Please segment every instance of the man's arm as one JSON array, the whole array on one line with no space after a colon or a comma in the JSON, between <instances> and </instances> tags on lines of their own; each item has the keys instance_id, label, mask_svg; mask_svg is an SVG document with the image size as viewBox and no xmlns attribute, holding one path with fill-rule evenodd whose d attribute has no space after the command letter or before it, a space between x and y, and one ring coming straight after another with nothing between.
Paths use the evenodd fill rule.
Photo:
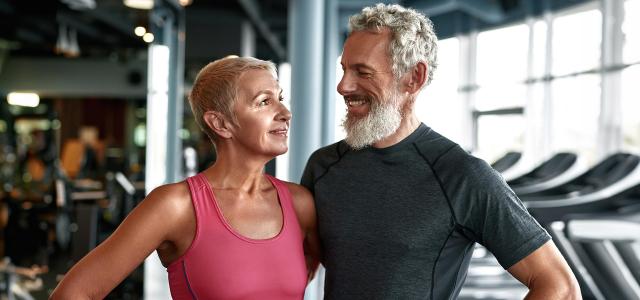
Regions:
<instances>
[{"instance_id":1,"label":"man's arm","mask_svg":"<svg viewBox=\"0 0 640 300\"><path fill-rule=\"evenodd\" d=\"M517 279L528 287L530 291L525 299L582 299L579 286L576 279L567 263L560 253L554 243L550 240L533 252L512 266L507 270Z\"/></svg>"}]
</instances>

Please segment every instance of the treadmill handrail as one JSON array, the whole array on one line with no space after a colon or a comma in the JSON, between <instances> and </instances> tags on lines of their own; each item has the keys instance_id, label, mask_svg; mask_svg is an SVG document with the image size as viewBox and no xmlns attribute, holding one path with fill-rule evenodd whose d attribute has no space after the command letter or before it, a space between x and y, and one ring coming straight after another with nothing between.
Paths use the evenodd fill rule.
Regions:
<instances>
[{"instance_id":1,"label":"treadmill handrail","mask_svg":"<svg viewBox=\"0 0 640 300\"><path fill-rule=\"evenodd\" d=\"M531 200L523 201L526 207L531 208L539 208L562 207L583 204L609 198L640 184L640 163L632 171L621 179L604 188L591 193L582 195L556 198L555 199L551 198L543 200Z\"/></svg>"},{"instance_id":2,"label":"treadmill handrail","mask_svg":"<svg viewBox=\"0 0 640 300\"><path fill-rule=\"evenodd\" d=\"M614 262L615 266L624 279L626 286L638 297L640 297L640 285L635 279L630 269L613 245L613 241L631 241L635 243L640 242L640 224L633 222L618 220L570 220L567 225L567 231L570 240L590 242L602 243L610 259Z\"/></svg>"},{"instance_id":3,"label":"treadmill handrail","mask_svg":"<svg viewBox=\"0 0 640 300\"><path fill-rule=\"evenodd\" d=\"M569 233L569 238L576 240L600 240L623 241L636 241L640 242L640 224L633 222L621 220L600 220L602 219L582 220L569 220L567 223L567 229Z\"/></svg>"},{"instance_id":4,"label":"treadmill handrail","mask_svg":"<svg viewBox=\"0 0 640 300\"><path fill-rule=\"evenodd\" d=\"M565 233L566 224L562 221L555 221L550 224L549 232L560 250L567 260L574 272L579 273L575 275L581 280L582 280L581 285L587 285L583 288L587 289L592 293L596 300L604 300L606 299L595 282L593 277L584 265L580 257L575 250Z\"/></svg>"}]
</instances>

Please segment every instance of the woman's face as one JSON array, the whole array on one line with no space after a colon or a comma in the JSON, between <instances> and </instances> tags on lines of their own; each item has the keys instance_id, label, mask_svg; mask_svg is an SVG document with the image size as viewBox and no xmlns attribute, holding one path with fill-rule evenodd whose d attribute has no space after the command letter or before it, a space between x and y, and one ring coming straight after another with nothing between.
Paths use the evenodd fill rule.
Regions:
<instances>
[{"instance_id":1,"label":"woman's face","mask_svg":"<svg viewBox=\"0 0 640 300\"><path fill-rule=\"evenodd\" d=\"M272 73L266 70L250 70L245 72L239 77L237 97L233 110L237 120L237 126L233 126L233 141L250 151L258 155L264 155L274 157L288 151L287 140L291 112L283 104L282 91Z\"/></svg>"}]
</instances>

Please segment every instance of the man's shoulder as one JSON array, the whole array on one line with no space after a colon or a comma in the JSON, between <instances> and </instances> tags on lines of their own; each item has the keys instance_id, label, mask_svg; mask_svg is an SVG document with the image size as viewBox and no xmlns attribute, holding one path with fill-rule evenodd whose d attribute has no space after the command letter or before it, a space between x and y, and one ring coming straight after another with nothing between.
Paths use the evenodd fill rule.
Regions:
<instances>
[{"instance_id":1,"label":"man's shoulder","mask_svg":"<svg viewBox=\"0 0 640 300\"><path fill-rule=\"evenodd\" d=\"M453 155L457 158L465 158L470 155L462 149L458 144L435 131L429 128L427 132L418 138L414 143L419 153L432 165L441 159L446 158L445 153L449 156Z\"/></svg>"},{"instance_id":2,"label":"man's shoulder","mask_svg":"<svg viewBox=\"0 0 640 300\"><path fill-rule=\"evenodd\" d=\"M322 147L318 149L312 153L309 159L309 163L319 164L323 164L330 163L334 161L338 160L348 151L348 147L344 141L338 141L338 142Z\"/></svg>"},{"instance_id":3,"label":"man's shoulder","mask_svg":"<svg viewBox=\"0 0 640 300\"><path fill-rule=\"evenodd\" d=\"M430 131L415 141L415 146L420 154L433 168L443 170L455 171L456 173L469 172L478 172L483 173L492 169L486 162L481 159L474 156L465 150L458 144L433 130Z\"/></svg>"},{"instance_id":4,"label":"man's shoulder","mask_svg":"<svg viewBox=\"0 0 640 300\"><path fill-rule=\"evenodd\" d=\"M338 162L348 150L349 148L344 141L340 141L333 144L320 148L311 154L309 158L301 178L301 184L307 188L312 192L314 191L313 186L316 180L324 175L330 167Z\"/></svg>"}]
</instances>

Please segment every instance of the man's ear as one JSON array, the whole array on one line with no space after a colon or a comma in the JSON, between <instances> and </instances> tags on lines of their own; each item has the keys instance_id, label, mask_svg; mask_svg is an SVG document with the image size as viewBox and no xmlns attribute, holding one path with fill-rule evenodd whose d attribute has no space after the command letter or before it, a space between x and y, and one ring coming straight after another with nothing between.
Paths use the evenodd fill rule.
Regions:
<instances>
[{"instance_id":1,"label":"man's ear","mask_svg":"<svg viewBox=\"0 0 640 300\"><path fill-rule=\"evenodd\" d=\"M232 137L231 124L221 113L214 111L208 111L203 114L203 119L207 126L215 132L219 136L223 138L227 139Z\"/></svg>"},{"instance_id":2,"label":"man's ear","mask_svg":"<svg viewBox=\"0 0 640 300\"><path fill-rule=\"evenodd\" d=\"M425 84L427 80L428 72L428 67L426 63L421 61L416 64L406 75L407 76L406 81L406 93L413 94L419 92L420 90Z\"/></svg>"}]
</instances>

